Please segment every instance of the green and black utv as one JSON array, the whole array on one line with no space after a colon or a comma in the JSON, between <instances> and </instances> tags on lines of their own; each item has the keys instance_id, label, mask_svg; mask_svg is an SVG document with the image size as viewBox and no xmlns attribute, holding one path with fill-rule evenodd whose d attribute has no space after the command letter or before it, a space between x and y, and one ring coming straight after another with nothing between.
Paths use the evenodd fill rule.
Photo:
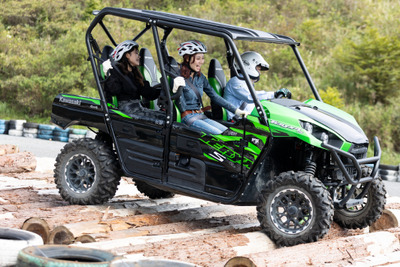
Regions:
<instances>
[{"instance_id":1,"label":"green and black utv","mask_svg":"<svg viewBox=\"0 0 400 267\"><path fill-rule=\"evenodd\" d=\"M185 16L155 11L113 8L105 8L94 13L95 17L86 32L86 42L88 53L99 95L97 98L60 93L53 101L51 119L54 124L64 128L74 125L86 126L96 133L96 137L79 139L65 145L56 159L54 175L56 184L62 197L71 204L102 204L114 196L122 176L132 177L139 191L151 198L161 198L172 197L175 193L224 204L250 206L256 206L258 219L263 230L278 246L287 246L316 241L327 233L333 221L346 228L363 228L370 225L381 216L386 201L384 184L378 174L378 170L381 154L378 138L374 137L374 156L367 159L368 139L353 117L345 112L323 102L298 51L299 43L286 36ZM255 104L254 110L249 117L227 122L223 109L214 105L209 116L227 126L229 130L220 135L212 135L190 128L181 122L171 92L170 79L174 77L173 71L177 62L167 49L175 50L177 45L171 36L189 36L215 38L214 46L220 48L227 55L223 65L216 59L211 60L207 75L211 85L221 96L226 83L225 71L231 70L234 60L240 68ZM284 98L268 100L258 100L254 87L245 69L238 50L237 42L243 43L250 42L267 46L275 45L288 47L298 62L314 97L303 102ZM118 104L107 97L104 91L104 83L107 78L103 65L116 44L130 38L145 47L140 50L142 75L153 84L159 83L162 93L157 102L142 100L149 110L146 116L129 116L118 110ZM124 26L131 27L131 36L120 37L119 29Z\"/></svg>"}]
</instances>

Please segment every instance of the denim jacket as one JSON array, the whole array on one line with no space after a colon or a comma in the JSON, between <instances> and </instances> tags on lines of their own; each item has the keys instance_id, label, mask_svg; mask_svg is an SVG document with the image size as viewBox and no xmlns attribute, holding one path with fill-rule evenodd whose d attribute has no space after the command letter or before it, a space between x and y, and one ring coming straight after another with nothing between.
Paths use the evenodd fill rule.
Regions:
<instances>
[{"instance_id":1,"label":"denim jacket","mask_svg":"<svg viewBox=\"0 0 400 267\"><path fill-rule=\"evenodd\" d=\"M254 108L254 102L247 85L244 79L236 76L229 80L224 90L224 99L238 108L245 102L247 104L244 110L251 113ZM274 98L274 92L256 91L256 96L257 94L258 99L270 99ZM227 113L229 121L235 115L229 111Z\"/></svg>"},{"instance_id":2,"label":"denim jacket","mask_svg":"<svg viewBox=\"0 0 400 267\"><path fill-rule=\"evenodd\" d=\"M200 76L195 75L194 78L189 77L189 81L196 87L198 91L200 96L202 96L204 91L210 98L210 99L220 106L225 108L230 111L234 113L236 109L236 107L217 94L209 83L206 77L201 73ZM183 112L187 110L199 110L201 107L201 103L196 94L191 87L187 84L183 89L182 94L176 103L180 111Z\"/></svg>"}]
</instances>

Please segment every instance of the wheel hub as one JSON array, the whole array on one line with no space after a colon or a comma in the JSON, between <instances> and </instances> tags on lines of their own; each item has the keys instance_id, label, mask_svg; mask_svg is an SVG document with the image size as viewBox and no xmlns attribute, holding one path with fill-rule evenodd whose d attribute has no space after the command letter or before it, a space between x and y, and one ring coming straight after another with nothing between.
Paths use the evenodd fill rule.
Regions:
<instances>
[{"instance_id":1,"label":"wheel hub","mask_svg":"<svg viewBox=\"0 0 400 267\"><path fill-rule=\"evenodd\" d=\"M68 161L65 167L65 179L68 186L72 191L79 193L85 193L91 189L96 180L96 167L92 159L88 155L82 154L73 155Z\"/></svg>"},{"instance_id":2,"label":"wheel hub","mask_svg":"<svg viewBox=\"0 0 400 267\"><path fill-rule=\"evenodd\" d=\"M84 169L80 169L77 174L79 177L83 178L87 176L88 172Z\"/></svg>"},{"instance_id":3,"label":"wheel hub","mask_svg":"<svg viewBox=\"0 0 400 267\"><path fill-rule=\"evenodd\" d=\"M308 228L313 218L313 210L312 203L308 196L304 192L299 189L284 189L276 194L273 199L271 203L270 210L270 214L273 224L281 231L287 234L296 234L301 232Z\"/></svg>"},{"instance_id":4,"label":"wheel hub","mask_svg":"<svg viewBox=\"0 0 400 267\"><path fill-rule=\"evenodd\" d=\"M294 206L290 206L288 209L288 215L292 216L296 216L298 212L298 208Z\"/></svg>"}]
</instances>

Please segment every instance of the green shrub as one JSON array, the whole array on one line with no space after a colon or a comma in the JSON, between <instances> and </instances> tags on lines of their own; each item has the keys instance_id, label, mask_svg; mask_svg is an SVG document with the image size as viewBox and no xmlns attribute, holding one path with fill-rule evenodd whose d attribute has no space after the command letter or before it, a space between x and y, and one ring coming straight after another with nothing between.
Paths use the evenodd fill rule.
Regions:
<instances>
[{"instance_id":1,"label":"green shrub","mask_svg":"<svg viewBox=\"0 0 400 267\"><path fill-rule=\"evenodd\" d=\"M375 104L379 102L384 103L388 103L390 99L399 95L400 79L400 39L396 36L382 36L377 29L372 28L368 28L361 32L360 36L356 35L357 40L347 40L338 49L336 55L338 61L345 71L343 78L349 80L348 85L345 89L348 97L352 99L358 99L364 102Z\"/></svg>"}]
</instances>

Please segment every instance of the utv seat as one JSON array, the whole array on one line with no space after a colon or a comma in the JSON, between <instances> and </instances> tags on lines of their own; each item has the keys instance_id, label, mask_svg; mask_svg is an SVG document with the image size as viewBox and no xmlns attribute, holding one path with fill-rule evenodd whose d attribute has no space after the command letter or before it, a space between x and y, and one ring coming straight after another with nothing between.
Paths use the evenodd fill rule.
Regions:
<instances>
[{"instance_id":1,"label":"utv seat","mask_svg":"<svg viewBox=\"0 0 400 267\"><path fill-rule=\"evenodd\" d=\"M111 46L107 45L105 45L101 53L101 58L102 62L103 62L100 66L100 72L101 78L105 81L107 77L108 73L104 73L103 63L106 61L110 59L110 56L114 49ZM118 108L118 102L116 96L107 96L106 94L106 97L107 101L111 103L115 108Z\"/></svg>"},{"instance_id":2,"label":"utv seat","mask_svg":"<svg viewBox=\"0 0 400 267\"><path fill-rule=\"evenodd\" d=\"M217 59L212 59L209 66L208 73L208 80L210 84L214 89L216 93L222 97L223 97L225 87L227 82L226 79L225 74L220 63ZM218 120L222 120L227 121L227 112L225 109L218 105L213 101L211 101L212 113L212 118Z\"/></svg>"},{"instance_id":3,"label":"utv seat","mask_svg":"<svg viewBox=\"0 0 400 267\"><path fill-rule=\"evenodd\" d=\"M152 87L157 86L155 85L160 84L161 74L158 70L154 60L150 51L146 48L141 48L140 53L139 51L140 58L140 62L139 69L141 72L145 80L149 82ZM146 107L151 109L158 110L159 110L159 108L157 104L157 98L156 100L152 100L142 99L142 101Z\"/></svg>"},{"instance_id":4,"label":"utv seat","mask_svg":"<svg viewBox=\"0 0 400 267\"><path fill-rule=\"evenodd\" d=\"M177 62L173 57L169 56L167 58L166 56L167 62L165 65L165 70L167 73L169 84L171 84L173 79L178 76L180 76L180 71L179 66ZM173 120L177 122L181 122L181 114L177 106L176 106L174 98L179 97L179 95L174 95L176 96L171 98L173 98L174 109L173 116L174 117Z\"/></svg>"}]
</instances>

